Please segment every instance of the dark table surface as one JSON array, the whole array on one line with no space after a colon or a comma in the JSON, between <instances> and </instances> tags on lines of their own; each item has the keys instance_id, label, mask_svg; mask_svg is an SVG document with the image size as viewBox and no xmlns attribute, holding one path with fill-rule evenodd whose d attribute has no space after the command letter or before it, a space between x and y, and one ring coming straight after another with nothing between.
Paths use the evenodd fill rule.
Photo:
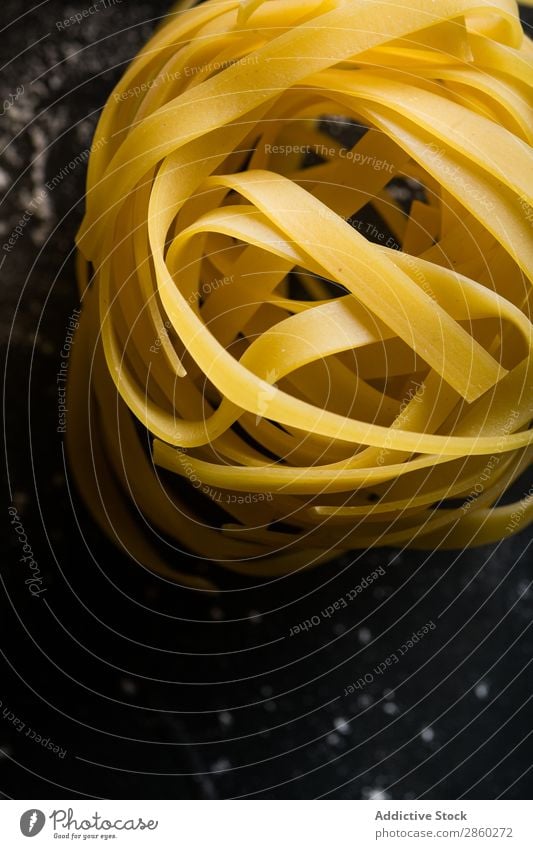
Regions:
<instances>
[{"instance_id":1,"label":"dark table surface","mask_svg":"<svg viewBox=\"0 0 533 849\"><path fill-rule=\"evenodd\" d=\"M2 70L0 101L9 98L0 121L1 238L23 222L21 236L10 253L1 251L1 337L6 366L4 401L8 486L3 509L6 532L1 569L0 792L14 798L224 798L245 796L267 798L524 798L531 792L531 630L533 603L528 532L497 546L462 553L366 551L290 579L254 582L212 572L222 588L218 595L181 589L126 561L97 531L69 485L61 435L57 433L56 384L60 350L76 300L71 246L82 214L87 149L99 113L116 80L169 7L163 0L115 2L62 31L56 25L78 10L75 4L52 1L24 7L18 0L4 0L0 47ZM30 596L21 549L7 512L14 504L42 576L40 596ZM355 600L329 617L320 613L371 575ZM424 625L427 632L400 657L401 646ZM318 624L291 637L291 628L308 619ZM46 182L63 173L54 190L42 192Z\"/></svg>"}]
</instances>

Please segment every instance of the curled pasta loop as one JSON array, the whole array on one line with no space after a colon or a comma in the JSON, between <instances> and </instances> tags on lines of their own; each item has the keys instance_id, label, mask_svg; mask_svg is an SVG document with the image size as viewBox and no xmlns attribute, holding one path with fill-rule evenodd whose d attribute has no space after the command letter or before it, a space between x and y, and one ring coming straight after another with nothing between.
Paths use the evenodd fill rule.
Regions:
<instances>
[{"instance_id":1,"label":"curled pasta loop","mask_svg":"<svg viewBox=\"0 0 533 849\"><path fill-rule=\"evenodd\" d=\"M129 67L108 100L97 129L89 163L85 216L78 237L78 280L83 311L70 374L67 448L78 486L105 532L137 561L163 575L203 589L212 587L201 570L180 567L181 551L249 575L277 576L319 563L350 549L372 546L461 547L491 543L514 533L533 521L532 490L510 504L507 492L532 463L533 371L530 285L533 279L533 49L521 26L512 0L209 0L180 3Z\"/></svg>"}]
</instances>

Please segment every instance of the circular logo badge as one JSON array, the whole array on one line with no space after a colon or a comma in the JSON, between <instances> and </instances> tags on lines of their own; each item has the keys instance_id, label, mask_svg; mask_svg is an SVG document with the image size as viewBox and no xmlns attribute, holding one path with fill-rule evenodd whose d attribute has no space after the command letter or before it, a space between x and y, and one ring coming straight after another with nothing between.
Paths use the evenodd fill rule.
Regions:
<instances>
[{"instance_id":1,"label":"circular logo badge","mask_svg":"<svg viewBox=\"0 0 533 849\"><path fill-rule=\"evenodd\" d=\"M37 809L31 809L22 814L20 821L20 828L23 835L27 837L33 837L40 833L45 824L46 818L43 812Z\"/></svg>"}]
</instances>

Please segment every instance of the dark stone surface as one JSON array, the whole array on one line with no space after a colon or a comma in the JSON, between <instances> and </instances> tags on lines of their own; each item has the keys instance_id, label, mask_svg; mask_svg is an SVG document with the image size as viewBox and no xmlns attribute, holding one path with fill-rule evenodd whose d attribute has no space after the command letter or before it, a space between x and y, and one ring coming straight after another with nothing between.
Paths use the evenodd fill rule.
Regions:
<instances>
[{"instance_id":1,"label":"dark stone surface","mask_svg":"<svg viewBox=\"0 0 533 849\"><path fill-rule=\"evenodd\" d=\"M291 579L252 584L225 577L218 597L180 589L126 562L99 534L70 490L57 423L55 376L70 314L76 305L72 244L82 213L86 150L98 115L114 83L167 8L167 3L121 1L60 33L55 24L77 10L74 4L48 1L26 12L17 0L3 0L2 98L16 98L0 120L2 212L0 223L3 242L29 208L33 211L11 253L1 255L1 338L6 361L5 411L8 490L3 509L6 529L1 575L0 792L14 798L108 797L113 798L222 798L254 794L261 797L410 798L518 798L530 795L531 638L530 533L491 548L462 553L366 552ZM28 573L6 509L16 506L47 590L33 599L24 583ZM315 616L380 566L384 573L353 602L309 631L290 637L290 627ZM431 621L437 626L398 661L377 672L415 631ZM30 729L67 751L63 758L36 741ZM42 199L42 185L66 169L68 175ZM368 683L346 696L344 688L366 675Z\"/></svg>"}]
</instances>

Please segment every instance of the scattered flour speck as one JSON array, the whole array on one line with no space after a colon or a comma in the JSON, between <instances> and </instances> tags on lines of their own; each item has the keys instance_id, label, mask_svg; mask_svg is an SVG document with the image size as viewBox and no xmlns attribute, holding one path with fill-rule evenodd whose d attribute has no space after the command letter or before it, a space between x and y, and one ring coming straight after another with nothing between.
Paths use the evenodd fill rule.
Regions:
<instances>
[{"instance_id":1,"label":"scattered flour speck","mask_svg":"<svg viewBox=\"0 0 533 849\"><path fill-rule=\"evenodd\" d=\"M372 637L371 631L365 627L361 627L358 632L358 637L360 641L364 644L369 643Z\"/></svg>"},{"instance_id":2,"label":"scattered flour speck","mask_svg":"<svg viewBox=\"0 0 533 849\"><path fill-rule=\"evenodd\" d=\"M372 788L370 787L365 787L362 791L363 798L371 800L376 800L380 801L389 799L390 797L386 792L386 791L379 787Z\"/></svg>"},{"instance_id":3,"label":"scattered flour speck","mask_svg":"<svg viewBox=\"0 0 533 849\"><path fill-rule=\"evenodd\" d=\"M211 772L216 773L224 772L231 769L231 762L226 758L221 758L211 765Z\"/></svg>"},{"instance_id":4,"label":"scattered flour speck","mask_svg":"<svg viewBox=\"0 0 533 849\"><path fill-rule=\"evenodd\" d=\"M335 729L341 734L345 735L349 734L351 730L350 726L348 722L345 718L341 717L336 717L333 722Z\"/></svg>"},{"instance_id":5,"label":"scattered flour speck","mask_svg":"<svg viewBox=\"0 0 533 849\"><path fill-rule=\"evenodd\" d=\"M475 688L475 694L478 699L483 699L487 698L489 691L489 685L485 682L480 682Z\"/></svg>"}]
</instances>

